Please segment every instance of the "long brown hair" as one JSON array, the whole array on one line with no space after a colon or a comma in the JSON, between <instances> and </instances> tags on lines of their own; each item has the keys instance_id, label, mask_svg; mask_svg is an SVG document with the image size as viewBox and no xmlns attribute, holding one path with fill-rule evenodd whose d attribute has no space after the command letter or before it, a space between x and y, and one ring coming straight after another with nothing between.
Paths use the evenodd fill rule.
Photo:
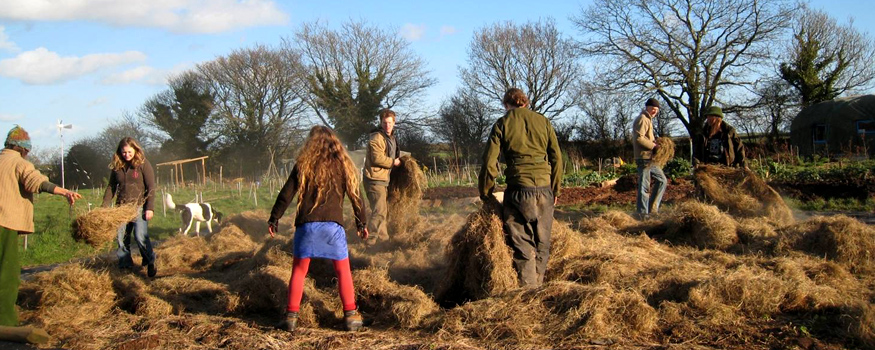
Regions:
<instances>
[{"instance_id":1,"label":"long brown hair","mask_svg":"<svg viewBox=\"0 0 875 350\"><path fill-rule=\"evenodd\" d=\"M145 160L145 156L142 147L137 142L137 141L130 137L124 137L119 143L115 153L111 162L109 168L113 170L120 170L125 167L126 163L121 154L124 147L131 147L136 151L130 163L131 167L135 168L143 164Z\"/></svg>"},{"instance_id":2,"label":"long brown hair","mask_svg":"<svg viewBox=\"0 0 875 350\"><path fill-rule=\"evenodd\" d=\"M317 195L314 207L309 210L313 211L329 188L328 183L339 174L332 173L337 169L342 169L345 180L345 189L352 198L358 199L358 193L359 181L356 168L344 147L335 134L330 128L323 126L314 126L310 131L307 139L300 150L296 162L299 174L298 209L300 208L305 190L310 184L315 187ZM344 189L334 189L343 194Z\"/></svg>"}]
</instances>

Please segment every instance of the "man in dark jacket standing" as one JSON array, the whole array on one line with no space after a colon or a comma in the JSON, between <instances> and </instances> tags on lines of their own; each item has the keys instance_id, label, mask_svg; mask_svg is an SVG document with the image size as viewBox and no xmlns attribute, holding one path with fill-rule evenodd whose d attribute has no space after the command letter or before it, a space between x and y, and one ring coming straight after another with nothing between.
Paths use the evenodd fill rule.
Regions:
<instances>
[{"instance_id":1,"label":"man in dark jacket standing","mask_svg":"<svg viewBox=\"0 0 875 350\"><path fill-rule=\"evenodd\" d=\"M370 240L374 242L388 238L387 222L388 208L387 198L391 169L400 165L400 151L393 132L396 120L396 113L389 109L384 109L379 112L380 128L370 133L364 169L364 186L369 202L370 216L368 220L369 226Z\"/></svg>"},{"instance_id":2,"label":"man in dark jacket standing","mask_svg":"<svg viewBox=\"0 0 875 350\"><path fill-rule=\"evenodd\" d=\"M706 110L704 114L706 119L704 124L702 133L696 136L695 141L697 143L694 148L695 152L694 159L694 163L715 164L729 166L746 167L745 158L744 146L737 134L735 129L723 120L723 113L720 107L712 106Z\"/></svg>"},{"instance_id":3,"label":"man in dark jacket standing","mask_svg":"<svg viewBox=\"0 0 875 350\"><path fill-rule=\"evenodd\" d=\"M498 174L499 153L503 154L508 167L505 171L507 187L503 201L503 213L504 229L513 250L513 263L522 287L541 285L543 281L550 252L554 206L559 195L563 171L561 153L553 126L547 118L527 108L529 100L520 89L511 88L504 94L503 103L507 113L496 121L489 136L483 158L478 185L481 199L486 200L493 196L495 180Z\"/></svg>"}]
</instances>

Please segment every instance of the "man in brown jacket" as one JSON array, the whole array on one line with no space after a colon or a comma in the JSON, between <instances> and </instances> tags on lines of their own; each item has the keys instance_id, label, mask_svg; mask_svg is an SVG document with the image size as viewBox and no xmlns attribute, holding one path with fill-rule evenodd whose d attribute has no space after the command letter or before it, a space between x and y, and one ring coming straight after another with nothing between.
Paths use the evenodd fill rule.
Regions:
<instances>
[{"instance_id":1,"label":"man in brown jacket","mask_svg":"<svg viewBox=\"0 0 875 350\"><path fill-rule=\"evenodd\" d=\"M387 195L391 169L400 165L400 151L393 133L396 120L396 113L389 109L382 109L379 114L381 127L370 134L365 163L364 184L370 207L370 217L368 221L368 230L371 236L370 240L374 242L388 238L388 232L386 223L388 211Z\"/></svg>"},{"instance_id":2,"label":"man in brown jacket","mask_svg":"<svg viewBox=\"0 0 875 350\"><path fill-rule=\"evenodd\" d=\"M721 108L713 106L704 111L705 121L703 128L703 132L697 135L694 139L695 144L694 147L694 165L703 164L717 164L727 166L742 167L747 168L746 162L744 146L735 129L723 120L723 113Z\"/></svg>"},{"instance_id":3,"label":"man in brown jacket","mask_svg":"<svg viewBox=\"0 0 875 350\"><path fill-rule=\"evenodd\" d=\"M18 235L32 233L34 229L33 218L33 193L49 193L62 196L72 205L81 195L52 184L48 178L35 169L34 165L25 159L31 148L30 136L20 126L16 126L8 133L3 149L0 153L0 326L18 326L18 314L15 308L18 292L20 269L18 250Z\"/></svg>"},{"instance_id":4,"label":"man in brown jacket","mask_svg":"<svg viewBox=\"0 0 875 350\"><path fill-rule=\"evenodd\" d=\"M667 180L662 168L651 162L651 155L657 148L653 131L652 118L658 114L660 106L658 100L651 98L645 102L645 108L633 123L633 149L637 166L638 180L638 188L636 198L636 206L639 217L646 218L649 214L658 212L662 197L667 186ZM654 180L655 193L651 193L651 176Z\"/></svg>"}]
</instances>

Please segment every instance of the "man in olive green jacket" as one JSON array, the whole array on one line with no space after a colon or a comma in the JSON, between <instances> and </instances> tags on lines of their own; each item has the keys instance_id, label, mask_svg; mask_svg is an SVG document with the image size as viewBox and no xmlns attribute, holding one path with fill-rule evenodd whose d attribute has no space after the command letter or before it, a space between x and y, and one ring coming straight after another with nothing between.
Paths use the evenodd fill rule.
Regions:
<instances>
[{"instance_id":1,"label":"man in olive green jacket","mask_svg":"<svg viewBox=\"0 0 875 350\"><path fill-rule=\"evenodd\" d=\"M379 112L380 120L380 128L371 133L369 139L364 169L364 186L369 201L370 215L368 222L371 243L388 238L387 223L388 207L387 198L391 169L400 165L400 151L393 133L396 117L395 111L384 109Z\"/></svg>"},{"instance_id":2,"label":"man in olive green jacket","mask_svg":"<svg viewBox=\"0 0 875 350\"><path fill-rule=\"evenodd\" d=\"M82 196L77 193L64 189L49 182L48 178L35 169L34 165L25 159L31 148L30 136L20 126L15 126L8 134L3 149L0 153L0 326L18 327L18 314L15 306L18 294L20 271L18 252L18 235L32 233L34 229L33 218L33 193L48 193L64 196L71 205Z\"/></svg>"},{"instance_id":3,"label":"man in olive green jacket","mask_svg":"<svg viewBox=\"0 0 875 350\"><path fill-rule=\"evenodd\" d=\"M513 250L513 263L522 286L537 286L543 282L550 251L554 206L558 199L563 170L561 154L554 128L547 118L527 108L529 100L520 89L512 88L505 93L503 104L507 113L497 120L488 139L479 176L479 190L481 199L486 200L493 196L495 181L498 174L499 153L503 154L507 165L505 172L507 187L503 201L502 215L508 240Z\"/></svg>"}]
</instances>

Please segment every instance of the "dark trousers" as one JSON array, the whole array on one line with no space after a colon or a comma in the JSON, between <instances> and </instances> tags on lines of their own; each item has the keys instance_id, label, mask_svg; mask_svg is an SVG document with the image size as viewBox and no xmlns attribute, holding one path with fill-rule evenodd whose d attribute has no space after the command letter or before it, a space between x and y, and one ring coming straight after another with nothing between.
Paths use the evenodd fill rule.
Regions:
<instances>
[{"instance_id":1,"label":"dark trousers","mask_svg":"<svg viewBox=\"0 0 875 350\"><path fill-rule=\"evenodd\" d=\"M505 192L503 206L504 229L507 236L507 240L513 251L513 263L522 287L541 285L543 281L550 253L554 206L554 198L551 188L545 187L511 189Z\"/></svg>"}]
</instances>

